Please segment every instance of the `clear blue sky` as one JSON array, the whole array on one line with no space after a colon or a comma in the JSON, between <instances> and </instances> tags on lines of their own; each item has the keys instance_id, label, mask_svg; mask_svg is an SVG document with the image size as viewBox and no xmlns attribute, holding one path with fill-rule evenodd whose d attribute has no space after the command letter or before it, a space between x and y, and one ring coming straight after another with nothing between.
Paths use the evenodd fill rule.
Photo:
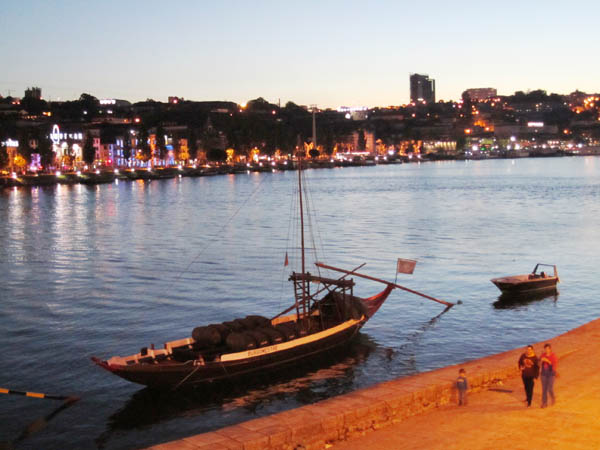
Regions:
<instances>
[{"instance_id":1,"label":"clear blue sky","mask_svg":"<svg viewBox=\"0 0 600 450\"><path fill-rule=\"evenodd\" d=\"M46 99L76 99L83 91L100 98L121 98L135 101L150 98L164 102L170 94L193 100L231 100L239 103L261 96L268 100L333 107L344 105L397 105L409 101L408 77L410 72L425 73L436 80L437 99L458 99L465 88L495 86L500 94L539 88L562 94L577 90L600 92L600 60L598 56L600 1L511 0L491 2L471 1L352 1L304 0L300 1L222 0L173 1L135 0L118 1L2 0L0 7L0 94L22 96L26 86L40 86Z\"/></svg>"}]
</instances>

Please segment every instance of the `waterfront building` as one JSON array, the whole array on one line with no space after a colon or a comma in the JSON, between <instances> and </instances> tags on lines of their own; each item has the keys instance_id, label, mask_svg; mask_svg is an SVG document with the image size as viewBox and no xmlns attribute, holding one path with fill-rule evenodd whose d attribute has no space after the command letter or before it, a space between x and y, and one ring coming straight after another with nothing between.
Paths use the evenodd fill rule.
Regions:
<instances>
[{"instance_id":1,"label":"waterfront building","mask_svg":"<svg viewBox=\"0 0 600 450\"><path fill-rule=\"evenodd\" d=\"M110 98L110 99L106 98L108 99L100 99L99 101L99 105L100 105L107 108L127 108L131 107L131 103L127 100Z\"/></svg>"},{"instance_id":2,"label":"waterfront building","mask_svg":"<svg viewBox=\"0 0 600 450\"><path fill-rule=\"evenodd\" d=\"M82 159L82 152L85 136L84 130L80 124L76 123L64 123L53 125L48 136L54 155L54 163L57 167L72 166Z\"/></svg>"},{"instance_id":3,"label":"waterfront building","mask_svg":"<svg viewBox=\"0 0 600 450\"><path fill-rule=\"evenodd\" d=\"M410 94L411 102L416 103L424 102L425 103L435 103L435 80L428 77L428 75L418 74L415 73L410 75Z\"/></svg>"},{"instance_id":4,"label":"waterfront building","mask_svg":"<svg viewBox=\"0 0 600 450\"><path fill-rule=\"evenodd\" d=\"M342 113L346 119L359 120L365 120L368 118L369 114L368 108L364 106L356 106L354 107L342 106L337 109L337 113Z\"/></svg>"},{"instance_id":5,"label":"waterfront building","mask_svg":"<svg viewBox=\"0 0 600 450\"><path fill-rule=\"evenodd\" d=\"M433 139L423 140L422 149L424 154L434 153L450 155L457 155L457 143L455 139L448 138L444 139Z\"/></svg>"},{"instance_id":6,"label":"waterfront building","mask_svg":"<svg viewBox=\"0 0 600 450\"><path fill-rule=\"evenodd\" d=\"M497 88L471 88L466 90L462 94L462 98L468 97L472 100L476 101L480 101L488 99L497 97Z\"/></svg>"},{"instance_id":7,"label":"waterfront building","mask_svg":"<svg viewBox=\"0 0 600 450\"><path fill-rule=\"evenodd\" d=\"M376 146L376 141L374 132L370 131L366 130L368 131L365 131L365 150L371 154L375 154Z\"/></svg>"}]
</instances>

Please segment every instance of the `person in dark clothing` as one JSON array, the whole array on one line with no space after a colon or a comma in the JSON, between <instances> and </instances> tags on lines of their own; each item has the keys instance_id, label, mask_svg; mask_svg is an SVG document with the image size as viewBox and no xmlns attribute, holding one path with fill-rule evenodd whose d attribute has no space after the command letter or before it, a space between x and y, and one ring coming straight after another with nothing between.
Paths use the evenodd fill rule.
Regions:
<instances>
[{"instance_id":1,"label":"person in dark clothing","mask_svg":"<svg viewBox=\"0 0 600 450\"><path fill-rule=\"evenodd\" d=\"M467 405L467 396L468 382L465 369L461 368L459 371L459 375L457 379L456 384L458 392L458 405Z\"/></svg>"},{"instance_id":2,"label":"person in dark clothing","mask_svg":"<svg viewBox=\"0 0 600 450\"><path fill-rule=\"evenodd\" d=\"M542 403L541 407L544 408L547 406L548 394L550 397L552 406L555 402L555 397L553 389L554 381L558 375L557 371L558 361L556 356L552 351L551 345L547 343L544 346L544 352L540 358L541 364L542 397Z\"/></svg>"},{"instance_id":3,"label":"person in dark clothing","mask_svg":"<svg viewBox=\"0 0 600 450\"><path fill-rule=\"evenodd\" d=\"M525 352L520 357L518 362L519 370L520 368L526 395L527 407L531 406L532 396L533 398L534 380L538 377L539 371L539 362L532 345L528 345Z\"/></svg>"}]
</instances>

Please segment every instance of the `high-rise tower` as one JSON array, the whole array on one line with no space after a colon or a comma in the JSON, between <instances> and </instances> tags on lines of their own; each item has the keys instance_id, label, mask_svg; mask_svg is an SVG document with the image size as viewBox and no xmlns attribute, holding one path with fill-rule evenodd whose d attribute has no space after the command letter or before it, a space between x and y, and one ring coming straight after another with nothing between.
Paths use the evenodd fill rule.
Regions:
<instances>
[{"instance_id":1,"label":"high-rise tower","mask_svg":"<svg viewBox=\"0 0 600 450\"><path fill-rule=\"evenodd\" d=\"M417 103L422 102L431 103L435 102L435 79L430 79L428 75L414 74L410 74L410 94L411 102Z\"/></svg>"}]
</instances>

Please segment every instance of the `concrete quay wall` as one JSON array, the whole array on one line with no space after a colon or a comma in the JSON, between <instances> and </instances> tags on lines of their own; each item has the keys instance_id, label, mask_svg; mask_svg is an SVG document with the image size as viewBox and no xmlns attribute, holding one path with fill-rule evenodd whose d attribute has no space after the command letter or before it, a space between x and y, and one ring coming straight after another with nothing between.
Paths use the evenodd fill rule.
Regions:
<instances>
[{"instance_id":1,"label":"concrete quay wall","mask_svg":"<svg viewBox=\"0 0 600 450\"><path fill-rule=\"evenodd\" d=\"M386 382L313 404L209 432L154 446L154 450L179 449L229 449L252 450L324 449L337 442L347 440L402 421L407 418L437 407L456 401L455 382L459 368L466 368L471 393L501 386L504 380L518 376L517 360L523 351L521 347L506 352ZM600 339L600 318L552 339L534 344L536 353L540 354L544 343L550 342L559 359L584 347L587 342Z\"/></svg>"}]
</instances>

